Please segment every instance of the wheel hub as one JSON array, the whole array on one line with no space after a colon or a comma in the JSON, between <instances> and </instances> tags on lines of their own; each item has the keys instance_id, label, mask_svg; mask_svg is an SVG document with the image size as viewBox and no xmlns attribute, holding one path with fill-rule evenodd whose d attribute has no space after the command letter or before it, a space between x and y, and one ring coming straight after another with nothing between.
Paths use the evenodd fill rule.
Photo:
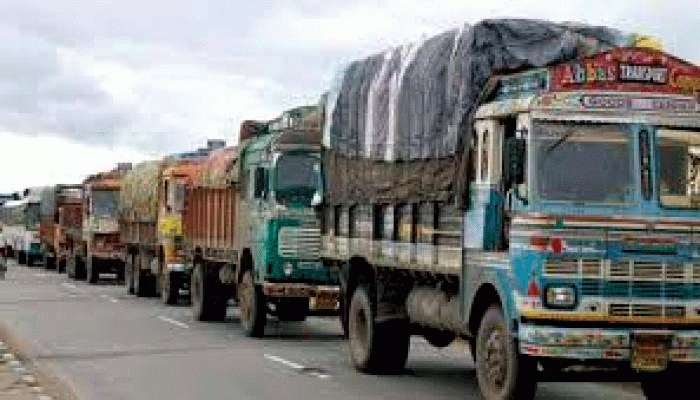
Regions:
<instances>
[{"instance_id":1,"label":"wheel hub","mask_svg":"<svg viewBox=\"0 0 700 400\"><path fill-rule=\"evenodd\" d=\"M504 347L503 338L503 334L500 329L493 329L490 333L486 341L483 351L483 358L485 366L486 378L490 387L495 389L499 389L503 388L506 377L507 369L507 356Z\"/></svg>"}]
</instances>

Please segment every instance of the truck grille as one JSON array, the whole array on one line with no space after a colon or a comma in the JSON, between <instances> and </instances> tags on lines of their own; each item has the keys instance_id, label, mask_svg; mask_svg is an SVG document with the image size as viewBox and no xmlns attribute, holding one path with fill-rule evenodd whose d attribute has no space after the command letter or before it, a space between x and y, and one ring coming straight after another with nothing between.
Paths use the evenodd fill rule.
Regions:
<instances>
[{"instance_id":1,"label":"truck grille","mask_svg":"<svg viewBox=\"0 0 700 400\"><path fill-rule=\"evenodd\" d=\"M608 310L608 315L615 317L685 317L686 313L686 309L683 305L659 304L629 303L610 303Z\"/></svg>"},{"instance_id":2,"label":"truck grille","mask_svg":"<svg viewBox=\"0 0 700 400\"><path fill-rule=\"evenodd\" d=\"M318 260L320 256L321 244L321 238L320 229L315 228L283 227L279 229L278 246L278 252L281 257L286 258L293 258L303 260Z\"/></svg>"},{"instance_id":3,"label":"truck grille","mask_svg":"<svg viewBox=\"0 0 700 400\"><path fill-rule=\"evenodd\" d=\"M544 276L549 279L574 283L578 283L581 295L605 297L626 297L652 299L683 299L700 298L700 264L662 263L633 260L619 261L578 259L580 260L548 260L544 267ZM631 315L637 315L630 311Z\"/></svg>"}]
</instances>

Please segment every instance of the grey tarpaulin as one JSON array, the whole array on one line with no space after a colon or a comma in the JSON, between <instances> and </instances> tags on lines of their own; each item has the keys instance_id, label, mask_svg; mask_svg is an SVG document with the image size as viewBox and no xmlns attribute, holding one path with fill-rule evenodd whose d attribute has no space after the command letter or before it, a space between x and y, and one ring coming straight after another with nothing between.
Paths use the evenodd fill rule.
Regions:
<instances>
[{"instance_id":1,"label":"grey tarpaulin","mask_svg":"<svg viewBox=\"0 0 700 400\"><path fill-rule=\"evenodd\" d=\"M501 19L482 21L474 25L446 32L418 43L403 46L351 63L340 78L337 91L327 96L326 114L330 121L325 126L324 143L329 147L325 153L328 178L330 182L329 199L332 204L363 202L402 202L462 200L465 194L471 119L483 87L494 72L514 72L533 67L540 67L588 55L626 44L631 38L614 29L577 24L554 23L540 20Z\"/></svg>"}]
</instances>

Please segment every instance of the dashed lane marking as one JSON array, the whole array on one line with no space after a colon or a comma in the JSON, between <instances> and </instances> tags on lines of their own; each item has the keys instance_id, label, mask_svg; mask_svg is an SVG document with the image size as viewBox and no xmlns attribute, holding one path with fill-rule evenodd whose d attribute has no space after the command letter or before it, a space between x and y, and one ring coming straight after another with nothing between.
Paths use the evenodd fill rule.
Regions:
<instances>
[{"instance_id":1,"label":"dashed lane marking","mask_svg":"<svg viewBox=\"0 0 700 400\"><path fill-rule=\"evenodd\" d=\"M285 359L277 356L268 354L264 354L264 357L267 359L278 363L293 369L298 372L303 373L308 373L309 375L324 379L330 378L330 375L322 372L317 369L306 367L300 364Z\"/></svg>"},{"instance_id":2,"label":"dashed lane marking","mask_svg":"<svg viewBox=\"0 0 700 400\"><path fill-rule=\"evenodd\" d=\"M188 325L184 323L170 318L162 315L159 315L157 318L165 322L167 322L182 328L189 328L189 325Z\"/></svg>"},{"instance_id":3,"label":"dashed lane marking","mask_svg":"<svg viewBox=\"0 0 700 400\"><path fill-rule=\"evenodd\" d=\"M77 289L77 286L74 284L67 282L63 282L62 285L63 286L70 289Z\"/></svg>"}]
</instances>

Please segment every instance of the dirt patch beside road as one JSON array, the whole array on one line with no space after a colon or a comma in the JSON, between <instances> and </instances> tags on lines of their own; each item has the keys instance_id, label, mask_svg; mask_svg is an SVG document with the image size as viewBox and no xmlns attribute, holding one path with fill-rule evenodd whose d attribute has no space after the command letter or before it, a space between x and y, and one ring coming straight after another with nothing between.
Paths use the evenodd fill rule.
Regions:
<instances>
[{"instance_id":1,"label":"dirt patch beside road","mask_svg":"<svg viewBox=\"0 0 700 400\"><path fill-rule=\"evenodd\" d=\"M36 360L31 349L31 344L16 335L12 329L4 321L0 321L0 341L5 343L7 349L0 347L0 400L10 399L17 400L80 400L70 382L54 373L51 369Z\"/></svg>"}]
</instances>

